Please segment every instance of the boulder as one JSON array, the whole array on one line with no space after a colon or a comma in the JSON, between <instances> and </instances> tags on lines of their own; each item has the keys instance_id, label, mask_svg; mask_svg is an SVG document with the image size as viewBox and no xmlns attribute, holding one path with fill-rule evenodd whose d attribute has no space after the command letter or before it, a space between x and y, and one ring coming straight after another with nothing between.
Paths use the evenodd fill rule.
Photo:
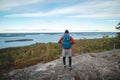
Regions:
<instances>
[{"instance_id":1,"label":"boulder","mask_svg":"<svg viewBox=\"0 0 120 80\"><path fill-rule=\"evenodd\" d=\"M71 72L68 68L64 68L62 63L62 59L61 58L44 64L40 64L42 63L33 66L22 69L19 69L12 71L9 73L8 74L11 78L13 80L120 80L120 49L116 50L112 50L99 53L89 53L76 56L72 57L72 68ZM67 62L68 64L68 59Z\"/></svg>"}]
</instances>

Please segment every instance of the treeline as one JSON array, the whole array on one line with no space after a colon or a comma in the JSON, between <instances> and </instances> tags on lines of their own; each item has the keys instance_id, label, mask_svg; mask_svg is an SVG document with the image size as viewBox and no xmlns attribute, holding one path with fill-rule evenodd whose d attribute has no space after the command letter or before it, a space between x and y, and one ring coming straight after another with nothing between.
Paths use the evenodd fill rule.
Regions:
<instances>
[{"instance_id":1,"label":"treeline","mask_svg":"<svg viewBox=\"0 0 120 80\"><path fill-rule=\"evenodd\" d=\"M34 65L41 62L42 63L57 59L61 57L61 51L62 49L60 44L54 43L38 43L28 46L20 47L10 48L0 49L0 74L8 72L14 69L22 68L27 67L33 65ZM82 53L95 52L100 52L113 49L118 48L120 48L120 44L119 46L116 42L116 38L110 38L106 36L105 36L101 39L84 39L76 40L76 43L72 46L73 52L72 51L73 55L78 55Z\"/></svg>"}]
</instances>

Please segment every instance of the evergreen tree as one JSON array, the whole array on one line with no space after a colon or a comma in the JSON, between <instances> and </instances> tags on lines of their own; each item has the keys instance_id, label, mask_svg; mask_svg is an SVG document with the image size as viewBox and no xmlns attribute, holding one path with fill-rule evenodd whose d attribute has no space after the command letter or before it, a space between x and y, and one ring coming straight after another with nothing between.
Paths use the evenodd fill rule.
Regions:
<instances>
[{"instance_id":1,"label":"evergreen tree","mask_svg":"<svg viewBox=\"0 0 120 80\"><path fill-rule=\"evenodd\" d=\"M120 22L119 22L116 27L116 29L120 30Z\"/></svg>"},{"instance_id":2,"label":"evergreen tree","mask_svg":"<svg viewBox=\"0 0 120 80\"><path fill-rule=\"evenodd\" d=\"M116 29L120 30L120 22L119 22L116 27ZM120 39L120 32L117 33L117 38Z\"/></svg>"},{"instance_id":3,"label":"evergreen tree","mask_svg":"<svg viewBox=\"0 0 120 80\"><path fill-rule=\"evenodd\" d=\"M120 32L117 32L116 40L117 46L117 48L120 48ZM120 30L120 22L119 22L116 27L116 29Z\"/></svg>"}]
</instances>

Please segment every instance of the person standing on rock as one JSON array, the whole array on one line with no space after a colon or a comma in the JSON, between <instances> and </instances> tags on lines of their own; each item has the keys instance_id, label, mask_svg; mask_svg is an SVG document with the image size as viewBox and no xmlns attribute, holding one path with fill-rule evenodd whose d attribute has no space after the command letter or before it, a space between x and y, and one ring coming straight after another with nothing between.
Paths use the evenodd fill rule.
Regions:
<instances>
[{"instance_id":1,"label":"person standing on rock","mask_svg":"<svg viewBox=\"0 0 120 80\"><path fill-rule=\"evenodd\" d=\"M68 57L69 61L69 70L70 70L73 68L71 67L72 63L72 54L71 45L75 43L75 41L73 37L71 36L70 35L68 30L65 30L64 35L59 39L58 43L62 45L62 52L63 62L64 68L68 67L66 65L66 57Z\"/></svg>"}]
</instances>

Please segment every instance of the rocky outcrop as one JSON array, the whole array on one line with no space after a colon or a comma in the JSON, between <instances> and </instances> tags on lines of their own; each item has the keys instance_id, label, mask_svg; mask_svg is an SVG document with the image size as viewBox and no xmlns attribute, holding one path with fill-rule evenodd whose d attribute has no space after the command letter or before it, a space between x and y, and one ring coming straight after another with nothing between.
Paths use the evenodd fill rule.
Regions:
<instances>
[{"instance_id":1,"label":"rocky outcrop","mask_svg":"<svg viewBox=\"0 0 120 80\"><path fill-rule=\"evenodd\" d=\"M62 60L63 59L58 59L54 61L49 62L44 64L37 64L37 65L22 69L15 70L11 72L8 74L12 79L13 80L120 80L120 49L116 50L113 50L100 53L92 53L84 54L77 56L73 57L72 60L72 69L70 72L69 69L63 67Z\"/></svg>"}]
</instances>

